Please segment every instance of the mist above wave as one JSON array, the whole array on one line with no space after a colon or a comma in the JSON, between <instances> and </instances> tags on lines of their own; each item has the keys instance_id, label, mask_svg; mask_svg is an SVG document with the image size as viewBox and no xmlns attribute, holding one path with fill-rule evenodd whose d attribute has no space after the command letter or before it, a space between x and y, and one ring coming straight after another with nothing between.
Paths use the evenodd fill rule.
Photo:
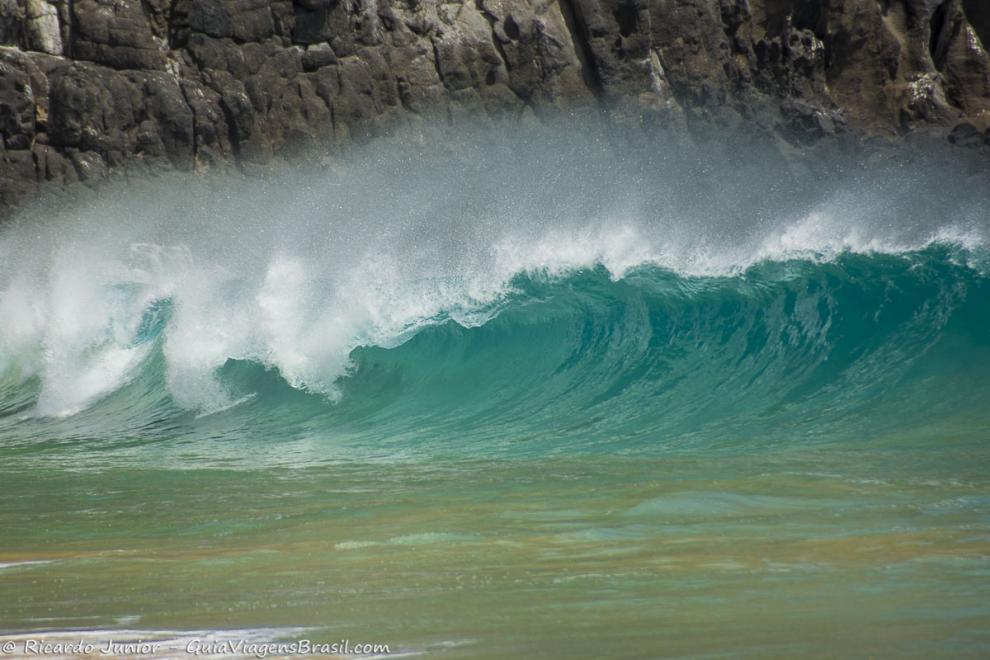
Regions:
<instances>
[{"instance_id":1,"label":"mist above wave","mask_svg":"<svg viewBox=\"0 0 990 660\"><path fill-rule=\"evenodd\" d=\"M230 406L235 400L214 374L229 360L247 360L275 368L294 387L338 398L338 379L352 369L351 353L358 345L397 345L423 326L449 318L469 327L487 321L519 272L556 274L600 264L618 279L634 266L649 263L691 276L733 275L762 260L826 258L848 251L902 252L943 240L975 249L987 243L990 192L950 165L896 158L864 165L852 154L810 167L785 161L764 146L719 140L700 147L669 136L607 132L591 125L568 128L542 126L450 133L441 128L423 128L367 145L321 167L284 169L259 178L136 180L66 210L47 212L43 207L0 229L0 370L42 383L35 410L43 416L76 413L129 380L157 342L164 354L169 395L182 407L208 412Z\"/></svg>"}]
</instances>

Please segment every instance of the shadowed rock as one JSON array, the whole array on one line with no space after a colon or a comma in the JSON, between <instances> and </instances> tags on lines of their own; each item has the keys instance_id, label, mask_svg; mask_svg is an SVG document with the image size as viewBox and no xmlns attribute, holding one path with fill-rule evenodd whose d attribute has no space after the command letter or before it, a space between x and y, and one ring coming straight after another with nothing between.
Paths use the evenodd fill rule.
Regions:
<instances>
[{"instance_id":1,"label":"shadowed rock","mask_svg":"<svg viewBox=\"0 0 990 660\"><path fill-rule=\"evenodd\" d=\"M399 124L435 117L476 122L499 117L549 117L590 110L617 122L668 125L697 132L706 126L735 127L770 135L784 148L798 148L835 135L897 137L913 133L937 134L957 145L983 150L990 123L990 5L980 0L521 0L175 0L0 0L0 197L6 206L30 198L39 182L94 182L116 171L231 167L254 168L275 158L318 153L321 146L366 139Z\"/></svg>"}]
</instances>

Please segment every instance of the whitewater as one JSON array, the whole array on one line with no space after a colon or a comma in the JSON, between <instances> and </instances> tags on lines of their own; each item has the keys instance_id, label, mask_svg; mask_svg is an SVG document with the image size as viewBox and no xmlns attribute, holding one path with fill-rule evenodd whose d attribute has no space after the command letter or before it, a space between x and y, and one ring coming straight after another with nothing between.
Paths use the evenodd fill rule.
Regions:
<instances>
[{"instance_id":1,"label":"whitewater","mask_svg":"<svg viewBox=\"0 0 990 660\"><path fill-rule=\"evenodd\" d=\"M959 307L984 291L981 272L987 240L987 190L934 184L925 173L860 169L811 193L808 180L748 163L692 163L667 145L624 153L602 133L590 138L549 132L501 143L490 133L471 134L438 149L435 134L369 148L335 172L293 173L260 181L231 181L218 188L191 180L169 187L140 182L131 193L117 193L47 219L3 228L0 241L0 358L5 408L20 419L80 415L126 387L159 362L155 393L179 408L207 416L249 402L255 394L227 384L218 371L236 362L260 365L296 390L339 402L346 380L356 375L358 348L396 348L424 329L452 322L463 329L484 326L505 311L539 317L564 304L593 324L604 323L610 305L641 306L626 314L662 312L661 307L695 297L697 313L713 333L730 331L719 324L752 323L759 309L796 294L790 321L809 350L829 352L831 325L846 316L844 305L874 305L878 314L891 302L922 307ZM684 328L653 328L654 319L632 320L617 329L649 342L655 329L677 340ZM747 318L712 318L720 295L724 304L748 305ZM918 268L935 268L946 281L929 292ZM813 319L795 306L835 308ZM615 285L595 291L597 268ZM787 332L782 318L761 333ZM923 318L926 333L945 320ZM629 286L637 290L636 301L623 300ZM573 290L587 284L586 299Z\"/></svg>"}]
</instances>

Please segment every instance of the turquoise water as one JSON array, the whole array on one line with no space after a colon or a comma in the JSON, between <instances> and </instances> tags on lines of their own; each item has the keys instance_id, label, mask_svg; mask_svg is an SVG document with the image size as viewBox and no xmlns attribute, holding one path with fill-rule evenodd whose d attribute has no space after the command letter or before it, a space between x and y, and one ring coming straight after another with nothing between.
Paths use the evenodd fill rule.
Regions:
<instances>
[{"instance_id":1,"label":"turquoise water","mask_svg":"<svg viewBox=\"0 0 990 660\"><path fill-rule=\"evenodd\" d=\"M911 438L952 432L970 436L978 448L990 425L990 335L990 279L963 262L968 256L953 247L933 246L920 251L894 255L842 255L827 263L796 261L760 263L733 277L684 277L650 265L633 268L617 281L602 267L556 276L520 275L510 279L505 297L488 307L485 321L471 328L439 317L395 347L363 346L352 349L346 375L336 381L338 400L289 384L277 367L232 357L216 370L210 382L226 396L218 410L186 410L169 395L168 334L173 312L169 303L154 302L144 311L130 350L142 356L116 388L84 409L57 417L30 414L46 392L44 379L10 369L3 384L5 452L31 460L77 460L79 468L156 460L182 464L185 456L197 456L194 465L248 467L255 461L296 464L355 458L518 458L564 454L653 455L715 451L766 451L827 443L913 446Z\"/></svg>"},{"instance_id":2,"label":"turquoise water","mask_svg":"<svg viewBox=\"0 0 990 660\"><path fill-rule=\"evenodd\" d=\"M990 309L985 192L933 169L893 180L862 170L812 182L800 176L742 199L738 191L766 178L772 165L724 171L707 190L690 163L721 172L718 160L640 160L571 135L565 143L577 166L546 174L564 149L552 134L509 146L478 136L441 157L418 145L360 152L339 171L247 184L134 187L62 214L0 228L0 631L60 638L125 636L179 640L199 635L387 642L393 650L459 657L858 656L983 656L990 646Z\"/></svg>"}]
</instances>

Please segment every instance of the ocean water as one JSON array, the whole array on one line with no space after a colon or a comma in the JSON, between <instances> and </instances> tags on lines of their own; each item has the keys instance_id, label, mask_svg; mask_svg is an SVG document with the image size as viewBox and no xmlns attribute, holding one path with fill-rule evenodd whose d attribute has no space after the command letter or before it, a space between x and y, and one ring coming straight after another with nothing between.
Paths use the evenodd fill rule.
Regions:
<instances>
[{"instance_id":1,"label":"ocean water","mask_svg":"<svg viewBox=\"0 0 990 660\"><path fill-rule=\"evenodd\" d=\"M0 229L0 639L163 639L182 649L189 638L386 642L392 652L453 657L981 657L990 651L990 188L971 171L917 157L840 155L809 169L750 144L692 146L660 136L629 138L599 130L530 129L457 135L413 130L307 170L280 170L258 179L134 181L61 211L39 208Z\"/></svg>"}]
</instances>

